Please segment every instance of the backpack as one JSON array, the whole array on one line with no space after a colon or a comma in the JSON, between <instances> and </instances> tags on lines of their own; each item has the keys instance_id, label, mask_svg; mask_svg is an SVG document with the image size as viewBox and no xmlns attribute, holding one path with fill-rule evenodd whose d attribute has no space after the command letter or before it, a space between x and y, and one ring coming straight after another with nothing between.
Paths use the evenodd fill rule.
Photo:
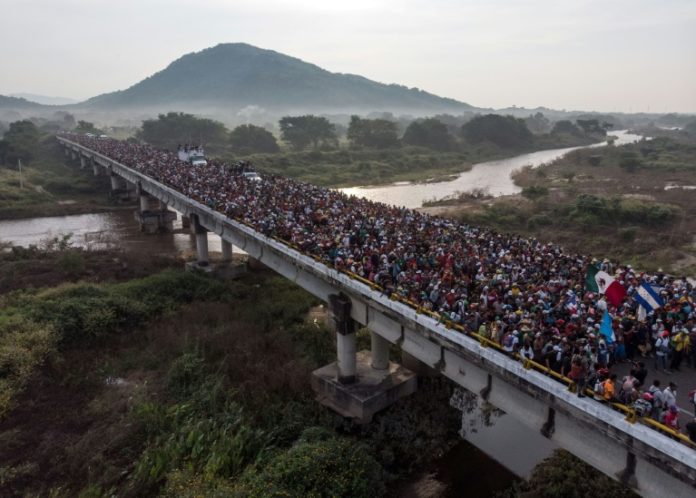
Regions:
<instances>
[{"instance_id":1,"label":"backpack","mask_svg":"<svg viewBox=\"0 0 696 498\"><path fill-rule=\"evenodd\" d=\"M593 391L597 394L600 395L604 395L604 382L598 379L595 384Z\"/></svg>"},{"instance_id":2,"label":"backpack","mask_svg":"<svg viewBox=\"0 0 696 498\"><path fill-rule=\"evenodd\" d=\"M659 338L656 342L656 350L662 353L668 354L669 350L669 341L664 338Z\"/></svg>"}]
</instances>

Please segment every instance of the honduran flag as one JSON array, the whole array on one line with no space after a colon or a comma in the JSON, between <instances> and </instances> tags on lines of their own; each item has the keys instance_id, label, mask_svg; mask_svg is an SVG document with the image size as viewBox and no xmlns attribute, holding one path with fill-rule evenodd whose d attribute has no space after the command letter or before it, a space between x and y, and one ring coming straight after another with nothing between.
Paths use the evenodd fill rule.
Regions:
<instances>
[{"instance_id":1,"label":"honduran flag","mask_svg":"<svg viewBox=\"0 0 696 498\"><path fill-rule=\"evenodd\" d=\"M610 275L593 265L589 265L585 283L586 289L600 294L604 294L609 302L617 308L622 303L626 295L626 289Z\"/></svg>"},{"instance_id":2,"label":"honduran flag","mask_svg":"<svg viewBox=\"0 0 696 498\"><path fill-rule=\"evenodd\" d=\"M607 344L615 343L615 335L613 329L613 321L611 316L607 310L605 310L602 321L600 327L600 333L605 337Z\"/></svg>"},{"instance_id":3,"label":"honduran flag","mask_svg":"<svg viewBox=\"0 0 696 498\"><path fill-rule=\"evenodd\" d=\"M664 306L664 302L660 296L647 282L643 281L637 288L633 296L636 301L647 311L649 312Z\"/></svg>"}]
</instances>

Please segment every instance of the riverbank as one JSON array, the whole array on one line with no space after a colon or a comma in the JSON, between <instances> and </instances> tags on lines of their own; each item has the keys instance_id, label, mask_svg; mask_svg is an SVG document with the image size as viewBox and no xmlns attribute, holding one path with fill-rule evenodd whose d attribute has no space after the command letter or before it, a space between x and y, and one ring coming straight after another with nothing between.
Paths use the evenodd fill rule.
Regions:
<instances>
[{"instance_id":1,"label":"riverbank","mask_svg":"<svg viewBox=\"0 0 696 498\"><path fill-rule=\"evenodd\" d=\"M32 162L23 165L21 177L18 168L7 165L0 167L0 220L17 219L45 216L62 216L87 213L96 213L114 210L118 207L111 202L109 196L110 184L107 176L93 177L91 170L80 170L78 164L64 156L53 136L47 136L39 145Z\"/></svg>"},{"instance_id":2,"label":"riverbank","mask_svg":"<svg viewBox=\"0 0 696 498\"><path fill-rule=\"evenodd\" d=\"M504 159L524 154L558 148L583 146L598 142L601 138L594 136L574 136L564 134L546 136L536 139L529 147L522 149L505 149L490 143L463 146L457 151L436 151L428 148L408 146L385 149L365 149L347 148L323 151L319 150L298 152L287 151L273 154L256 154L242 158L250 161L259 171L283 175L320 186L336 188L346 188L368 185L372 186L387 185L397 182L416 183L429 183L451 181L463 172L468 171L477 163Z\"/></svg>"},{"instance_id":3,"label":"riverbank","mask_svg":"<svg viewBox=\"0 0 696 498\"><path fill-rule=\"evenodd\" d=\"M566 250L592 254L600 258L612 258L648 271L665 270L679 275L696 276L696 208L693 202L693 190L678 187L696 185L696 138L661 138L645 142L600 148L578 149L551 163L534 168L525 168L514 174L514 181L522 193L497 198L467 193L432 204L426 209L430 212L455 217L466 222L562 244Z\"/></svg>"}]
</instances>

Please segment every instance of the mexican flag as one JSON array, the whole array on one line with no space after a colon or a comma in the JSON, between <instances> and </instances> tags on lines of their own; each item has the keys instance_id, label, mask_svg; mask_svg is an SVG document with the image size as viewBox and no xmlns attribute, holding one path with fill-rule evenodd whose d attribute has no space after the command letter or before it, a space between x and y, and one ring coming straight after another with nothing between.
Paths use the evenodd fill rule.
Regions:
<instances>
[{"instance_id":1,"label":"mexican flag","mask_svg":"<svg viewBox=\"0 0 696 498\"><path fill-rule=\"evenodd\" d=\"M605 295L608 301L613 305L617 307L622 303L626 295L626 289L606 272L599 270L595 265L589 265L585 282L586 290Z\"/></svg>"}]
</instances>

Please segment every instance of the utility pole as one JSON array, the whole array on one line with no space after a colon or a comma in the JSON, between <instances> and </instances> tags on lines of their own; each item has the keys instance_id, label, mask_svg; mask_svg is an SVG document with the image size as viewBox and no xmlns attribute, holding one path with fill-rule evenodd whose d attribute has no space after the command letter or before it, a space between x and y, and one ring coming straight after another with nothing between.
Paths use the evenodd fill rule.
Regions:
<instances>
[{"instance_id":1,"label":"utility pole","mask_svg":"<svg viewBox=\"0 0 696 498\"><path fill-rule=\"evenodd\" d=\"M18 159L19 178L20 185L20 189L23 189L23 177L22 170L21 159Z\"/></svg>"}]
</instances>

